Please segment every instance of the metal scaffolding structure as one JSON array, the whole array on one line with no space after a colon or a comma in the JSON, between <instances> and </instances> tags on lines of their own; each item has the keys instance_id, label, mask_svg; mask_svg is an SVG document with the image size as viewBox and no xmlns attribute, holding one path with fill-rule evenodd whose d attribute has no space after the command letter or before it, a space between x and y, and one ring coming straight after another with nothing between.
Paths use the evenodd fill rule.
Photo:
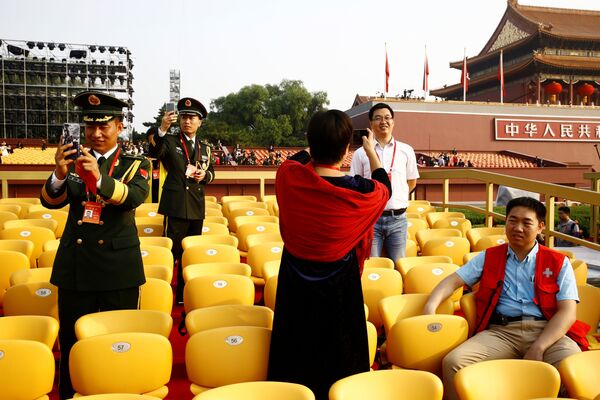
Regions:
<instances>
[{"instance_id":1,"label":"metal scaffolding structure","mask_svg":"<svg viewBox=\"0 0 600 400\"><path fill-rule=\"evenodd\" d=\"M55 142L60 135L63 123L80 121L79 111L72 104L72 98L82 91L91 90L105 91L127 102L129 106L125 114L125 122L128 130L132 130L133 113L132 88L133 77L132 73L133 63L130 52L126 47L28 41L0 39L0 86L1 90L0 103L0 138L39 139Z\"/></svg>"}]
</instances>

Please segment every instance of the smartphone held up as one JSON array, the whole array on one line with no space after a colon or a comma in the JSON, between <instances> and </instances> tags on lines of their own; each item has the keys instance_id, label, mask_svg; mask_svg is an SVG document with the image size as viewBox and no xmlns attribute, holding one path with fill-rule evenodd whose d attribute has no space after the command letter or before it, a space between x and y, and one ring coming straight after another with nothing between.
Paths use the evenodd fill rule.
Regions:
<instances>
[{"instance_id":1,"label":"smartphone held up","mask_svg":"<svg viewBox=\"0 0 600 400\"><path fill-rule=\"evenodd\" d=\"M62 141L63 145L65 144L72 143L73 145L71 148L71 150L75 149L77 152L66 157L68 159L76 160L80 155L80 125L76 123L64 123L63 126L62 137Z\"/></svg>"}]
</instances>

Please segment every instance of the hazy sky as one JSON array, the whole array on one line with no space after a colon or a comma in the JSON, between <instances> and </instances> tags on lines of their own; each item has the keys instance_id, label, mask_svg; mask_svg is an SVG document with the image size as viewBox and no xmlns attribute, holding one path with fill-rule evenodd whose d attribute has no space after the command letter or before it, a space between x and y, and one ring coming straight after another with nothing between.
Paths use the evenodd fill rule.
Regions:
<instances>
[{"instance_id":1,"label":"hazy sky","mask_svg":"<svg viewBox=\"0 0 600 400\"><path fill-rule=\"evenodd\" d=\"M302 79L309 91L327 91L331 108L349 109L356 94L372 95L383 90L386 41L391 70L389 95L394 96L409 87L421 94L425 44L428 52L431 89L458 82L461 73L448 67L448 62L461 59L466 46L468 57L478 54L493 32L506 9L506 0L432 0L410 1L307 0L299 1L275 0L224 0L206 1L106 0L100 1L48 0L3 0L0 21L0 39L43 41L125 46L131 50L134 61L134 126L139 130L144 122L152 119L160 105L168 100L169 68L181 69L181 95L197 98L208 107L212 99L234 92L249 84L279 83L283 79ZM600 10L600 0L520 0L524 4Z\"/></svg>"}]
</instances>

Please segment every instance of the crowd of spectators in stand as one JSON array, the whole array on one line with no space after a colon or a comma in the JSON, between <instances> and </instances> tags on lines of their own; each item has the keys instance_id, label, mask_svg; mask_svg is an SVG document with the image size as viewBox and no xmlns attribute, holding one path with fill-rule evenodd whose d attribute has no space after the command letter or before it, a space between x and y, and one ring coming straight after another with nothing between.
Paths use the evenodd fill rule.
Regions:
<instances>
[{"instance_id":1,"label":"crowd of spectators in stand","mask_svg":"<svg viewBox=\"0 0 600 400\"><path fill-rule=\"evenodd\" d=\"M149 143L146 141L140 141L136 143L131 142L127 141L123 141L121 144L121 148L123 152L124 152L128 155L138 156L139 155L147 155L149 151Z\"/></svg>"},{"instance_id":2,"label":"crowd of spectators in stand","mask_svg":"<svg viewBox=\"0 0 600 400\"><path fill-rule=\"evenodd\" d=\"M464 161L463 159L458 156L456 149L453 149L450 153L446 152L441 152L436 159L436 157L430 157L426 159L423 155L419 156L417 163L419 166L440 167L462 167L473 168L475 167L471 160Z\"/></svg>"},{"instance_id":3,"label":"crowd of spectators in stand","mask_svg":"<svg viewBox=\"0 0 600 400\"><path fill-rule=\"evenodd\" d=\"M8 156L8 155L13 153L15 151L9 143L8 146L6 142L2 142L1 146L0 147L0 155L3 156Z\"/></svg>"}]
</instances>

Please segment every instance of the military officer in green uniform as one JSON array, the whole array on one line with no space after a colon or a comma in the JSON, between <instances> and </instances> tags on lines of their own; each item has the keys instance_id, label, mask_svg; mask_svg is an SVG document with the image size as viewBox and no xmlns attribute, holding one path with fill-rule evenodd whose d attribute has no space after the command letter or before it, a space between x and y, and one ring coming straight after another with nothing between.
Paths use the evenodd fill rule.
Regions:
<instances>
[{"instance_id":1,"label":"military officer in green uniform","mask_svg":"<svg viewBox=\"0 0 600 400\"><path fill-rule=\"evenodd\" d=\"M49 208L59 208L70 205L68 219L56 256L50 282L58 287L58 306L60 325L59 340L61 353L59 383L59 394L61 399L71 398L74 392L70 381L68 361L71 348L76 340L74 325L78 318L89 313L118 309L134 309L138 308L139 288L145 281L139 241L134 216L134 209L146 199L149 189L150 162L146 158L126 156L117 144L117 137L123 128L122 110L126 103L105 93L88 91L77 95L74 100L75 105L81 108L85 130L85 146L80 146L79 157L73 159L77 152L72 143L66 144L60 143L55 154L55 170L42 188L41 197L42 204Z\"/></svg>"},{"instance_id":2,"label":"military officer in green uniform","mask_svg":"<svg viewBox=\"0 0 600 400\"><path fill-rule=\"evenodd\" d=\"M194 235L201 235L205 213L204 186L211 182L215 176L213 167L211 163L211 148L199 140L197 132L207 114L207 110L198 100L187 97L181 99L177 104L180 132L175 135L166 134L171 125L177 121L177 112L167 112L163 117L157 133L149 136L150 148L150 155L159 159L163 164L168 172L164 182L158 211L166 217L166 235L173 240L172 251L176 265L180 265L182 252L181 241L184 237ZM184 284L181 265L177 274L176 302L183 302L183 288Z\"/></svg>"}]
</instances>

